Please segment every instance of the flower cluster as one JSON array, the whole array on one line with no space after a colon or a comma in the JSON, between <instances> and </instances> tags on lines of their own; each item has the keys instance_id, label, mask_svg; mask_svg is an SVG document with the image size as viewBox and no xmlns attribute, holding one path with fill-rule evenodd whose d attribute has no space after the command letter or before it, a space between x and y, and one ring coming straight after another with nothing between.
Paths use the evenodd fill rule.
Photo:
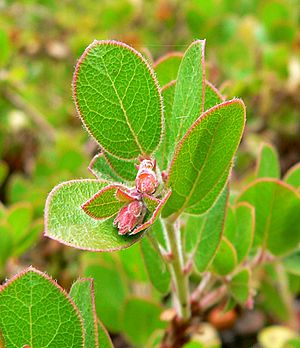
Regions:
<instances>
[{"instance_id":1,"label":"flower cluster","mask_svg":"<svg viewBox=\"0 0 300 348\"><path fill-rule=\"evenodd\" d=\"M135 181L135 188L128 193L119 190L118 192L119 198L121 194L123 199L128 202L119 212L117 216L114 221L114 225L118 225L117 226L119 230L119 234L123 235L133 231L135 227L136 227L142 223L146 213L146 207L143 201L143 195L152 195L156 190L158 186L158 182L157 177L155 171L156 163L154 160L146 159L141 161L138 167L138 172Z\"/></svg>"}]
</instances>

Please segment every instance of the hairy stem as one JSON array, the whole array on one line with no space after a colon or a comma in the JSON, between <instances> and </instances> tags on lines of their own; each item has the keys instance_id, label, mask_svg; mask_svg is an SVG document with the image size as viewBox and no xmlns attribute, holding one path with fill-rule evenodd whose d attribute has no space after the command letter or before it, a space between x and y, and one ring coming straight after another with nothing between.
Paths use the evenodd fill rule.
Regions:
<instances>
[{"instance_id":1,"label":"hairy stem","mask_svg":"<svg viewBox=\"0 0 300 348\"><path fill-rule=\"evenodd\" d=\"M164 232L169 251L172 256L170 259L170 271L172 279L172 285L175 291L174 298L174 306L176 310L179 317L184 320L188 320L191 315L190 301L189 286L189 276L187 272L184 272L184 261L180 230L178 222L174 223L167 220L164 223Z\"/></svg>"}]
</instances>

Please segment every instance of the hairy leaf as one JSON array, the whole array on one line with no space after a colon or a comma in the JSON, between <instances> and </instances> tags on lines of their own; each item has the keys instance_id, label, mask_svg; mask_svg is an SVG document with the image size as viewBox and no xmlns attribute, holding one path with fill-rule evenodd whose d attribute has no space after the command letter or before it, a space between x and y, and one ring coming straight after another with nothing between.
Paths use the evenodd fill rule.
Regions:
<instances>
[{"instance_id":1,"label":"hairy leaf","mask_svg":"<svg viewBox=\"0 0 300 348\"><path fill-rule=\"evenodd\" d=\"M72 286L69 294L75 303L81 314L83 321L84 325L85 337L85 348L99 347L98 342L98 325L96 311L95 307L94 290L93 279L78 279Z\"/></svg>"},{"instance_id":2,"label":"hairy leaf","mask_svg":"<svg viewBox=\"0 0 300 348\"><path fill-rule=\"evenodd\" d=\"M68 347L73 347L84 348L84 336L83 323L79 312L77 308L64 291L48 276L32 268L28 268L7 282L0 290L0 332L2 332L6 348L21 347L27 346L32 347L51 347L55 348Z\"/></svg>"},{"instance_id":3,"label":"hairy leaf","mask_svg":"<svg viewBox=\"0 0 300 348\"><path fill-rule=\"evenodd\" d=\"M134 159L141 155L151 155L160 143L163 121L162 102L157 81L151 68L142 55L126 44L114 41L94 41L85 51L79 60L75 69L73 86L74 98L78 112L85 126L89 132L97 141L104 150L111 154L123 159Z\"/></svg>"},{"instance_id":4,"label":"hairy leaf","mask_svg":"<svg viewBox=\"0 0 300 348\"><path fill-rule=\"evenodd\" d=\"M110 218L106 220L97 220L89 216L82 210L81 205L100 190L107 186L107 182L87 179L85 180L75 180L63 183L55 187L49 195L46 202L45 215L45 234L46 236L65 244L81 249L97 251L110 251L117 250L128 247L137 241L143 234L138 234L134 236L120 236L116 227L112 226L114 218Z\"/></svg>"},{"instance_id":5,"label":"hairy leaf","mask_svg":"<svg viewBox=\"0 0 300 348\"><path fill-rule=\"evenodd\" d=\"M189 128L204 110L205 82L204 54L205 40L195 40L186 51L182 59L179 69L175 89L174 101L172 111L173 129L175 138L173 143L177 143Z\"/></svg>"},{"instance_id":6,"label":"hairy leaf","mask_svg":"<svg viewBox=\"0 0 300 348\"><path fill-rule=\"evenodd\" d=\"M243 102L235 98L234 100L223 103L210 109L199 118L189 130L177 147L168 174L166 185L172 188L172 194L163 212L163 216L166 217L174 213L177 215L184 211L192 214L202 214L212 206L226 184L234 156L240 141L243 132L245 120L245 108Z\"/></svg>"},{"instance_id":7,"label":"hairy leaf","mask_svg":"<svg viewBox=\"0 0 300 348\"><path fill-rule=\"evenodd\" d=\"M126 193L126 188L119 185L112 184L107 186L106 186L99 191L83 204L82 207L85 213L86 213L93 218L101 220L109 218L115 216L124 205L124 201L120 201L116 196L116 194L119 189L123 189Z\"/></svg>"}]
</instances>

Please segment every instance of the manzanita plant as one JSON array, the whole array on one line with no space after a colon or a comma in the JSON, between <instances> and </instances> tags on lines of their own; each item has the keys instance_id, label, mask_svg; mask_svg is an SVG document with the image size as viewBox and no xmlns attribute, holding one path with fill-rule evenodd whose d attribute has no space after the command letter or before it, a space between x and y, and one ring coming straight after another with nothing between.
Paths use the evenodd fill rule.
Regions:
<instances>
[{"instance_id":1,"label":"manzanita plant","mask_svg":"<svg viewBox=\"0 0 300 348\"><path fill-rule=\"evenodd\" d=\"M213 306L218 305L219 314L233 309L236 305L252 308L256 292L267 298L274 283L282 294L288 312L284 320L294 326L293 313L287 282L289 273L300 274L299 263L300 223L300 172L298 164L280 180L280 169L276 153L272 146L265 144L261 148L256 171L247 182L236 185L239 192L229 188L229 181L238 147L245 127L245 105L240 99L226 100L205 77L204 40L195 40L183 54L169 54L154 63L126 44L114 41L94 41L85 51L76 65L73 83L73 93L77 111L85 128L99 146L99 152L92 160L88 168L96 178L73 180L59 184L49 193L45 210L45 235L66 245L84 250L100 252L121 250L139 242L150 281L163 296L171 294L173 308L169 308L168 296L164 298L165 311L137 298L127 301L123 315L125 336L136 346L146 346L141 324L145 320L148 327L156 331L147 343L147 347L174 348L185 346L204 347L195 337L201 332L201 320ZM94 313L90 280L79 280L73 286L70 293L71 299L46 276L30 268L0 289L0 306L6 313L0 320L0 330L5 347L24 346L34 347L45 346L62 347L54 340L62 338L60 330L50 342L45 334L45 343L35 343L33 331L37 326L40 307L32 303L56 295L56 304L46 305L50 317L55 314L62 332L69 332L67 347L110 347L111 343L103 330L96 331L97 321ZM26 316L26 335L9 331L15 325L8 320L13 303L7 304L21 288L25 289L22 314ZM120 329L102 313L97 313L114 332ZM38 287L41 282L47 282L49 294ZM119 285L119 296L125 297L118 281L107 283ZM157 324L159 314L168 324ZM95 265L90 265L89 271L96 274ZM71 329L63 326L75 321ZM264 279L258 270L268 275ZM146 316L139 318L137 313L142 313ZM59 313L63 306L65 313Z\"/></svg>"}]
</instances>

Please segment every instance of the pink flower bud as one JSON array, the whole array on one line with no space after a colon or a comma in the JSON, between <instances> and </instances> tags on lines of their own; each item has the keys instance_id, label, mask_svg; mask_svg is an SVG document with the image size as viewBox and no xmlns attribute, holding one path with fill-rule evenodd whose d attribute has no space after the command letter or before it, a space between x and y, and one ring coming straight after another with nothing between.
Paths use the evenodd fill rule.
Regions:
<instances>
[{"instance_id":1,"label":"pink flower bud","mask_svg":"<svg viewBox=\"0 0 300 348\"><path fill-rule=\"evenodd\" d=\"M141 193L152 194L154 193L158 185L158 181L155 173L153 169L154 169L156 165L155 161L149 160L144 160L140 163L139 168L139 170L136 178L135 183L137 191Z\"/></svg>"},{"instance_id":2,"label":"pink flower bud","mask_svg":"<svg viewBox=\"0 0 300 348\"><path fill-rule=\"evenodd\" d=\"M137 225L141 223L144 217L145 213L145 209L143 204L141 201L135 200L124 207L120 210L115 220L114 221L114 225L118 225L117 226L119 230L119 234L123 235L133 230Z\"/></svg>"},{"instance_id":3,"label":"pink flower bud","mask_svg":"<svg viewBox=\"0 0 300 348\"><path fill-rule=\"evenodd\" d=\"M141 172L139 172L136 178L135 183L137 191L141 193L152 194L154 193L158 185L158 181L154 172L149 170Z\"/></svg>"}]
</instances>

